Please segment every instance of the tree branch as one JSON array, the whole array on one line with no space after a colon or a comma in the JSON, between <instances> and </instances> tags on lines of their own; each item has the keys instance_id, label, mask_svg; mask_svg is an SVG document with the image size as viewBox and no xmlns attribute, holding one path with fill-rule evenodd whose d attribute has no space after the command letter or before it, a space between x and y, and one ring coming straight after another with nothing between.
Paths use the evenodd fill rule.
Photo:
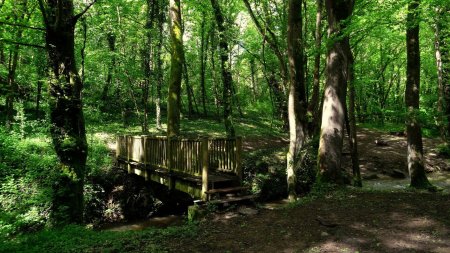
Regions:
<instances>
[{"instance_id":1,"label":"tree branch","mask_svg":"<svg viewBox=\"0 0 450 253\"><path fill-rule=\"evenodd\" d=\"M30 29L35 30L44 31L47 29L39 27L34 27L21 24L13 23L2 21L0 21L0 25L1 24L12 26L21 27Z\"/></svg>"},{"instance_id":2,"label":"tree branch","mask_svg":"<svg viewBox=\"0 0 450 253\"><path fill-rule=\"evenodd\" d=\"M90 4L88 4L82 12L74 16L73 19L74 23L76 23L80 17L84 15L90 8L94 4L98 1L97 0L93 0Z\"/></svg>"},{"instance_id":3,"label":"tree branch","mask_svg":"<svg viewBox=\"0 0 450 253\"><path fill-rule=\"evenodd\" d=\"M10 44L25 46L32 47L36 48L45 49L45 46L23 42L19 42L6 39L0 39L0 42L2 42Z\"/></svg>"},{"instance_id":4,"label":"tree branch","mask_svg":"<svg viewBox=\"0 0 450 253\"><path fill-rule=\"evenodd\" d=\"M40 9L43 16L44 23L47 28L49 25L46 11L43 3L42 0L38 0L39 6Z\"/></svg>"}]
</instances>

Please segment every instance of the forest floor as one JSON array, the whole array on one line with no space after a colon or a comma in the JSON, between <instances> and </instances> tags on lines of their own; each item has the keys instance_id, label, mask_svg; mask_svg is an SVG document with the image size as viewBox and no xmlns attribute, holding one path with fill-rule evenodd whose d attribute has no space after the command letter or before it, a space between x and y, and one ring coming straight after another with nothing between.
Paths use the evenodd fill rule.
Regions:
<instances>
[{"instance_id":1,"label":"forest floor","mask_svg":"<svg viewBox=\"0 0 450 253\"><path fill-rule=\"evenodd\" d=\"M200 223L198 235L193 238L180 238L163 242L164 247L171 252L344 252L450 252L450 198L448 194L450 190L450 162L438 154L437 147L442 142L438 139L424 138L424 148L427 171L431 181L444 191L437 193L413 191L407 188L408 184L406 161L406 137L389 134L374 130L360 129L358 136L361 168L365 186L362 190L351 188L336 191L292 205L282 201L263 204L257 207L242 207L212 214ZM244 150L251 151L255 149L281 147L287 143L287 139L270 137L244 140ZM349 170L351 165L347 144L345 144L343 167Z\"/></svg>"}]
</instances>

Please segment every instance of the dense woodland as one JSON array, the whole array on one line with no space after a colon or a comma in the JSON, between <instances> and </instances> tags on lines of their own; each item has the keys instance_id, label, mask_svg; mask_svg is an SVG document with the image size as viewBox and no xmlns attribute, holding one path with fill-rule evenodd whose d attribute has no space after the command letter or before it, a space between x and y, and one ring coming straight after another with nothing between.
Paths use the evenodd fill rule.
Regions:
<instances>
[{"instance_id":1,"label":"dense woodland","mask_svg":"<svg viewBox=\"0 0 450 253\"><path fill-rule=\"evenodd\" d=\"M284 138L290 140L282 148L283 166L272 181L263 187L277 197L297 201L318 185L343 185L364 186L359 165L357 133L360 128L377 129L406 136L405 170L409 175L411 187L435 192L441 190L429 182L425 169L422 138L440 138L444 144L438 148L442 154L449 154L450 118L450 0L341 0L229 0L0 0L0 237L5 238L70 224L95 224L121 220L117 205L111 198L116 185L127 181L126 176L114 169L114 160L110 150L116 135L125 133L176 136L242 136L251 139ZM270 175L253 171L264 154L275 150L257 150L244 155L245 180L261 182ZM147 200L134 199L149 212L156 209L158 201L151 193ZM344 145L350 154L351 168L346 173L341 167ZM134 182L136 191L147 186ZM142 215L130 211L129 216ZM130 203L130 198L119 203Z\"/></svg>"}]
</instances>

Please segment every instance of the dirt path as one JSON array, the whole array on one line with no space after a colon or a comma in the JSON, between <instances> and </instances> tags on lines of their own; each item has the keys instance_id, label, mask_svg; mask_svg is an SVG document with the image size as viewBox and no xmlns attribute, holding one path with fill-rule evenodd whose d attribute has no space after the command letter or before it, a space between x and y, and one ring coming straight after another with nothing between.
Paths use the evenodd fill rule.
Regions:
<instances>
[{"instance_id":1,"label":"dirt path","mask_svg":"<svg viewBox=\"0 0 450 253\"><path fill-rule=\"evenodd\" d=\"M169 242L163 242L170 252L329 252L427 252L446 253L450 252L450 200L448 195L440 195L425 193L391 193L345 192L349 194L331 196L316 200L303 206L278 210L261 210L258 214L250 216L240 216L227 219L225 215L215 221L207 221L200 224L199 234L194 238L175 238Z\"/></svg>"},{"instance_id":2,"label":"dirt path","mask_svg":"<svg viewBox=\"0 0 450 253\"><path fill-rule=\"evenodd\" d=\"M406 137L389 134L374 130L362 129L358 129L358 148L362 175L367 179L372 178L376 178L375 175L379 178L386 176L397 177L402 178L398 173L408 174L407 169L406 157L407 149ZM450 170L450 164L449 160L439 156L437 150L438 145L443 142L436 138L432 139L428 138L423 138L425 164L427 172L443 171ZM349 155L344 155L343 160L343 167L349 169L351 165L351 161ZM344 154L348 154L349 150L348 145L348 140L344 141Z\"/></svg>"},{"instance_id":3,"label":"dirt path","mask_svg":"<svg viewBox=\"0 0 450 253\"><path fill-rule=\"evenodd\" d=\"M362 174L365 178L364 183L366 188L384 190L376 192L348 190L321 198L301 206L272 210L264 208L254 209L257 214L243 214L236 211L227 212L206 218L199 226L199 234L194 238L177 238L162 243L172 252L306 252L310 253L325 252L424 252L446 253L450 252L450 196L446 193L450 189L449 164L447 160L437 155L436 148L440 141L436 139L424 139L424 146L427 170L435 172L429 175L433 182L439 179L443 182L444 193L428 193L406 192L402 190L408 185L408 178L395 179L402 176L394 173L400 173L407 177L406 156L406 138L366 129L361 129L358 135ZM251 151L256 149L282 147L287 145L287 139L268 139L244 140L244 150ZM343 168L350 169L350 162L347 144L345 142ZM376 140L381 141L384 145L377 145ZM273 207L272 203L263 206Z\"/></svg>"}]
</instances>

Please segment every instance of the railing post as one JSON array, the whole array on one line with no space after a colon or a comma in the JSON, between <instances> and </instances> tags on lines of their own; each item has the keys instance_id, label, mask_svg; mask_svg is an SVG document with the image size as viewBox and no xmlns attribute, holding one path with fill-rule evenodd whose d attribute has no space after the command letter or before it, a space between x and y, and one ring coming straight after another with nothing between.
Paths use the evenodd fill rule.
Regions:
<instances>
[{"instance_id":1,"label":"railing post","mask_svg":"<svg viewBox=\"0 0 450 253\"><path fill-rule=\"evenodd\" d=\"M208 150L208 139L203 137L201 146L202 148L202 153L201 151L202 157L202 187L201 198L206 201L207 200L207 196L206 191L208 191L208 166L209 160L208 162L209 157Z\"/></svg>"},{"instance_id":2,"label":"railing post","mask_svg":"<svg viewBox=\"0 0 450 253\"><path fill-rule=\"evenodd\" d=\"M172 190L174 185L173 186L172 173L172 152L171 137L169 136L167 136L167 152L166 150L167 157L167 161L166 161L168 173L168 186L169 190Z\"/></svg>"},{"instance_id":3,"label":"railing post","mask_svg":"<svg viewBox=\"0 0 450 253\"><path fill-rule=\"evenodd\" d=\"M127 170L129 174L132 173L132 170L130 162L131 160L131 155L132 151L131 144L132 144L131 139L132 139L130 135L126 135L126 139L127 153Z\"/></svg>"},{"instance_id":4,"label":"railing post","mask_svg":"<svg viewBox=\"0 0 450 253\"><path fill-rule=\"evenodd\" d=\"M236 161L236 171L238 178L239 176L240 184L242 184L243 177L243 173L241 163L242 145L242 137L236 137L235 145L236 145L235 149L236 155L235 157Z\"/></svg>"},{"instance_id":5,"label":"railing post","mask_svg":"<svg viewBox=\"0 0 450 253\"><path fill-rule=\"evenodd\" d=\"M143 166L143 170L145 181L148 181L147 163L146 145L146 137L144 134L142 137L141 135L141 140L142 152L141 150L142 154L140 155L144 156L142 158Z\"/></svg>"},{"instance_id":6,"label":"railing post","mask_svg":"<svg viewBox=\"0 0 450 253\"><path fill-rule=\"evenodd\" d=\"M116 159L117 161L120 156L120 135L116 137L116 153L115 157L116 155Z\"/></svg>"}]
</instances>

